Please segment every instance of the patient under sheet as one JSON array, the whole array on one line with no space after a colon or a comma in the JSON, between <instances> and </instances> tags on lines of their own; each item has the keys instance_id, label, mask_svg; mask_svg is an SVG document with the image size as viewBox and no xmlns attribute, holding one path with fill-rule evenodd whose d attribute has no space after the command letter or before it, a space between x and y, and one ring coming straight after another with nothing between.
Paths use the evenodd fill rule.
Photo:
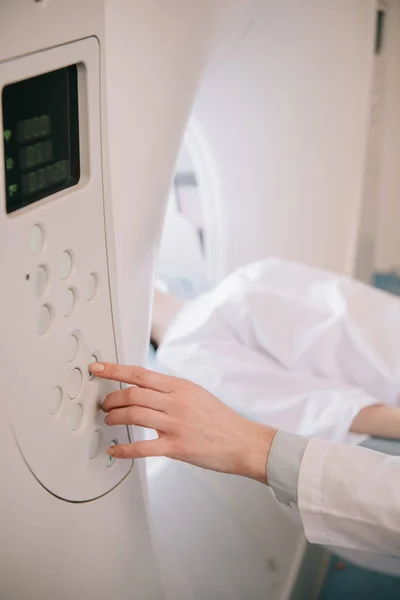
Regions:
<instances>
[{"instance_id":1,"label":"patient under sheet","mask_svg":"<svg viewBox=\"0 0 400 600\"><path fill-rule=\"evenodd\" d=\"M362 408L381 402L395 405L400 391L400 299L344 276L277 259L269 259L240 268L211 290L186 303L170 325L157 353L157 368L165 372L187 378L203 386L241 414L251 419L288 431L356 444L366 437L349 431L352 421Z\"/></svg>"}]
</instances>

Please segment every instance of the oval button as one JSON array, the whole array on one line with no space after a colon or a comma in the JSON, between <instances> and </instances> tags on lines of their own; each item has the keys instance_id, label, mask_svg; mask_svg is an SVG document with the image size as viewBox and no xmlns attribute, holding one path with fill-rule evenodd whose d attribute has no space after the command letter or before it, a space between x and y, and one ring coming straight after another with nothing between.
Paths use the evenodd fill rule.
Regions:
<instances>
[{"instance_id":1,"label":"oval button","mask_svg":"<svg viewBox=\"0 0 400 600\"><path fill-rule=\"evenodd\" d=\"M51 311L49 306L45 305L41 307L37 323L37 331L39 335L44 335L48 330L50 326L51 320Z\"/></svg>"},{"instance_id":2,"label":"oval button","mask_svg":"<svg viewBox=\"0 0 400 600\"><path fill-rule=\"evenodd\" d=\"M59 410L61 406L62 402L62 391L60 387L55 387L51 392L49 400L49 413L52 415L56 414Z\"/></svg>"},{"instance_id":3,"label":"oval button","mask_svg":"<svg viewBox=\"0 0 400 600\"><path fill-rule=\"evenodd\" d=\"M82 373L80 369L74 368L71 373L68 382L68 395L71 400L75 399L78 396L82 386Z\"/></svg>"},{"instance_id":4,"label":"oval button","mask_svg":"<svg viewBox=\"0 0 400 600\"><path fill-rule=\"evenodd\" d=\"M73 265L73 261L72 254L68 251L64 251L61 257L60 270L61 279L65 280L69 277L72 271Z\"/></svg>"},{"instance_id":5,"label":"oval button","mask_svg":"<svg viewBox=\"0 0 400 600\"><path fill-rule=\"evenodd\" d=\"M99 361L98 357L94 354L90 357L90 362L89 364L95 363L99 362ZM90 381L94 379L95 376L88 370L89 379Z\"/></svg>"},{"instance_id":6,"label":"oval button","mask_svg":"<svg viewBox=\"0 0 400 600\"><path fill-rule=\"evenodd\" d=\"M98 278L96 274L92 273L88 278L87 282L87 286L86 297L88 301L92 300L96 294L98 283Z\"/></svg>"},{"instance_id":7,"label":"oval button","mask_svg":"<svg viewBox=\"0 0 400 600\"><path fill-rule=\"evenodd\" d=\"M30 233L29 244L30 250L33 255L37 255L42 250L44 243L44 233L42 227L39 225L34 225Z\"/></svg>"},{"instance_id":8,"label":"oval button","mask_svg":"<svg viewBox=\"0 0 400 600\"><path fill-rule=\"evenodd\" d=\"M46 268L43 266L39 266L36 273L36 280L35 284L36 290L36 295L39 297L43 295L47 286L48 281L48 277Z\"/></svg>"},{"instance_id":9,"label":"oval button","mask_svg":"<svg viewBox=\"0 0 400 600\"><path fill-rule=\"evenodd\" d=\"M75 335L70 335L67 341L67 360L68 362L72 362L76 359L78 352L79 348L79 344L78 339Z\"/></svg>"},{"instance_id":10,"label":"oval button","mask_svg":"<svg viewBox=\"0 0 400 600\"><path fill-rule=\"evenodd\" d=\"M71 315L74 309L76 301L76 295L74 290L70 288L66 291L65 295L64 304L64 315L67 317Z\"/></svg>"},{"instance_id":11,"label":"oval button","mask_svg":"<svg viewBox=\"0 0 400 600\"><path fill-rule=\"evenodd\" d=\"M107 455L106 458L106 465L108 468L112 466L113 465L115 461L115 457ZM117 443L116 441L112 441L109 446L110 447L117 445Z\"/></svg>"},{"instance_id":12,"label":"oval button","mask_svg":"<svg viewBox=\"0 0 400 600\"><path fill-rule=\"evenodd\" d=\"M78 404L78 405L74 406L71 419L71 427L73 431L76 431L80 426L82 421L83 415L83 410L82 406Z\"/></svg>"}]
</instances>

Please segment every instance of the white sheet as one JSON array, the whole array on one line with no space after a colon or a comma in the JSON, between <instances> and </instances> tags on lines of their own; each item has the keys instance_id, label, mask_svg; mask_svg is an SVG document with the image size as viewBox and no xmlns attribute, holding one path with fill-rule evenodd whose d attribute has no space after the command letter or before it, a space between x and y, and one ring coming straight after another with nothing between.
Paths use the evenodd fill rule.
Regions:
<instances>
[{"instance_id":1,"label":"white sheet","mask_svg":"<svg viewBox=\"0 0 400 600\"><path fill-rule=\"evenodd\" d=\"M239 269L214 288L188 303L172 324L157 354L157 364L160 369L195 381L208 389L245 416L296 433L359 444L365 437L349 433L350 424L361 408L378 402L395 403L400 391L400 299L340 275L277 259L268 259Z\"/></svg>"}]
</instances>

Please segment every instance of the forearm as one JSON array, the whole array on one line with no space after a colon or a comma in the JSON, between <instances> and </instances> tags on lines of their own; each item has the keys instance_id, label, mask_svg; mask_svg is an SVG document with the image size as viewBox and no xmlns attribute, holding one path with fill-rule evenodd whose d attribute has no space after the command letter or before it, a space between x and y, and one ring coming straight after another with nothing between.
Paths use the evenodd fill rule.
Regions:
<instances>
[{"instance_id":1,"label":"forearm","mask_svg":"<svg viewBox=\"0 0 400 600\"><path fill-rule=\"evenodd\" d=\"M290 506L297 501L298 474L305 449L308 443L309 438L288 433L254 423L254 428L251 436L248 440L248 450L244 459L238 463L237 474L252 478L269 485L280 502ZM352 432L367 434L371 436L391 438L400 438L400 408L383 405L374 405L361 410L354 420L351 428Z\"/></svg>"},{"instance_id":2,"label":"forearm","mask_svg":"<svg viewBox=\"0 0 400 600\"><path fill-rule=\"evenodd\" d=\"M243 419L243 423L246 423L245 440L246 447L242 450L238 444L237 451L237 466L235 470L235 474L251 478L264 484L270 484L267 480L267 471L269 457L271 449L275 442L275 438L278 433L277 429L253 423ZM239 435L239 440L244 438Z\"/></svg>"},{"instance_id":3,"label":"forearm","mask_svg":"<svg viewBox=\"0 0 400 600\"><path fill-rule=\"evenodd\" d=\"M377 437L394 438L400 438L400 408L381 404L375 405L363 408L354 419L350 430L355 433L359 433Z\"/></svg>"}]
</instances>

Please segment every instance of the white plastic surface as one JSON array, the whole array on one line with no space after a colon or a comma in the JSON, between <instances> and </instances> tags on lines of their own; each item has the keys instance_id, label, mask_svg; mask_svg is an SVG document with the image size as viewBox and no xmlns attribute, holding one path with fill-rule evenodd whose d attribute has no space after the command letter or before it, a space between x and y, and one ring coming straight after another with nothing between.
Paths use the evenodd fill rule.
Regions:
<instances>
[{"instance_id":1,"label":"white plastic surface","mask_svg":"<svg viewBox=\"0 0 400 600\"><path fill-rule=\"evenodd\" d=\"M2 485L0 531L7 544L0 544L0 597L9 600L77 599L162 600L162 595L146 509L146 483L140 461L118 485L94 502L66 502L50 493L33 475L30 469L37 448L27 448L25 433L39 446L35 475L52 478L52 462L58 464L57 475L67 485L69 477L76 477L76 455L70 453L72 435L81 462L100 480L105 472L108 481L128 464L116 462L107 470L105 450L109 443L101 414L95 429L104 433L97 456L88 458L92 437L87 429L71 432L69 417L74 404L64 392L58 413L49 415L50 396L55 385L65 387L65 379L72 368L81 367L84 379L81 403L84 409L97 403L113 386L102 385L98 380L89 381L87 366L93 351L106 359L118 360L134 363L143 361L147 348L151 287L164 204L180 140L197 85L208 54L217 3L213 0L189 4L185 0L151 1L45 0L38 2L24 0L0 1L0 75L25 76L7 62L23 55L36 67L52 68L54 54L65 50L66 64L87 60L86 43L75 42L95 36L101 46L90 69L89 99L80 94L82 179L78 186L9 217L4 215L3 172L0 168L0 255L12 259L13 265L0 263L1 276L6 277L0 323L5 360L0 361L0 436L8 451L0 456L0 474ZM52 326L38 343L36 330L38 310L51 297L54 307ZM33 274L39 263L49 266L49 284L40 302L35 299ZM72 285L80 292L75 312L66 319L61 312L61 292ZM45 235L36 256L31 253L29 238L31 227L39 222ZM73 333L79 336L79 353L74 363L67 363L67 337ZM85 297L87 277L95 271L99 276L97 292L89 303ZM62 280L62 252L71 250L74 264L68 280ZM113 246L112 199L116 204L118 253L116 257ZM15 408L31 383L35 382L29 405ZM85 499L88 482L83 476L76 497ZM41 428L50 420L58 439ZM121 272L119 298L116 285L116 261ZM35 408L44 406L47 414L34 414ZM105 268L106 233L109 270ZM109 131L112 135L110 179ZM107 11L107 27L103 26L105 7ZM68 218L68 210L74 214L73 223ZM82 238L93 243L81 246ZM30 414L20 416L26 406ZM112 329L110 298L113 302ZM95 91L100 81L101 93ZM113 428L113 440L118 430Z\"/></svg>"},{"instance_id":2,"label":"white plastic surface","mask_svg":"<svg viewBox=\"0 0 400 600\"><path fill-rule=\"evenodd\" d=\"M116 486L130 471L133 461L119 461L112 470L105 467L105 451L109 442L116 437L121 442L129 442L128 430L122 426L112 431L105 424L99 405L105 394L117 386L89 380L88 367L94 349L99 349L110 361L116 358L108 281L103 209L99 100L100 96L99 47L97 41L93 38L36 55L28 56L3 64L0 73L0 85L73 63L79 63L79 94L81 115L81 179L78 185L20 211L11 218L0 215L0 232L4 245L13 261L3 261L0 268L2 276L19 299L17 315L15 303L9 307L8 317L2 328L4 345L9 348L10 366L2 384L8 392L6 397L13 427L20 449L30 469L43 486L57 496L70 501L85 501L101 496ZM42 263L48 265L48 285L39 298L35 300L35 274ZM85 298L85 283L93 272L99 273L103 282L89 305ZM94 430L103 429L102 448L97 457L89 462L87 449ZM62 390L64 401L54 417L50 415L47 400L57 387ZM80 331L79 354L72 367L68 362L71 357L71 334ZM30 253L24 242L31 235ZM4 203L4 187L0 191L0 203ZM24 364L24 377L20 376L20 364ZM86 103L89 119L83 120ZM68 469L64 468L64 457L68 457ZM33 274L28 281L25 273ZM12 361L13 351L18 354Z\"/></svg>"},{"instance_id":3,"label":"white plastic surface","mask_svg":"<svg viewBox=\"0 0 400 600\"><path fill-rule=\"evenodd\" d=\"M279 507L266 487L249 480L201 470L178 462L165 459L149 459L147 469L149 480L149 502L157 547L163 557L160 563L165 584L167 598L173 600L201 600L229 598L233 600L288 600L294 586L306 544L300 524L294 521Z\"/></svg>"},{"instance_id":4,"label":"white plastic surface","mask_svg":"<svg viewBox=\"0 0 400 600\"><path fill-rule=\"evenodd\" d=\"M101 442L101 438L102 432L98 430L94 432L90 441L88 453L90 459L94 458L97 454L98 453Z\"/></svg>"},{"instance_id":5,"label":"white plastic surface","mask_svg":"<svg viewBox=\"0 0 400 600\"><path fill-rule=\"evenodd\" d=\"M374 62L375 0L330 1L310 0L305 3L293 0L259 2L257 11L249 25L224 58L211 64L204 77L195 103L187 138L195 162L196 172L203 196L207 226L205 239L211 260L210 277L217 280L239 266L271 255L352 274L355 266L363 191L370 105L370 92Z\"/></svg>"}]
</instances>

